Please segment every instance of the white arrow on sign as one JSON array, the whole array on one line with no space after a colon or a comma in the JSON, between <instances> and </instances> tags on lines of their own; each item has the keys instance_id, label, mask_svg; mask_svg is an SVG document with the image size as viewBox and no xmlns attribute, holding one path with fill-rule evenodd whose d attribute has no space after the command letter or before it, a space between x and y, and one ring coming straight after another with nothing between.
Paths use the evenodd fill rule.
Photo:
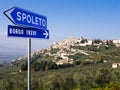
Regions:
<instances>
[{"instance_id":1,"label":"white arrow on sign","mask_svg":"<svg viewBox=\"0 0 120 90\"><path fill-rule=\"evenodd\" d=\"M46 39L49 35L49 32L48 34L47 30L44 31L46 32L42 34L46 36L45 37Z\"/></svg>"},{"instance_id":2,"label":"white arrow on sign","mask_svg":"<svg viewBox=\"0 0 120 90\"><path fill-rule=\"evenodd\" d=\"M14 10L15 8L14 7L4 12L5 16L6 15L14 24L15 22L12 16L11 15L11 14Z\"/></svg>"}]
</instances>

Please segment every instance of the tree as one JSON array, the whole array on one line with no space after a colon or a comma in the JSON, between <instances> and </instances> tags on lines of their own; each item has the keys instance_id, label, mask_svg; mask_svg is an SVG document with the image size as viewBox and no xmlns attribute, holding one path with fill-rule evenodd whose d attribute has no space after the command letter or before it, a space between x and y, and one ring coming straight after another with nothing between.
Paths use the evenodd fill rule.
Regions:
<instances>
[{"instance_id":1,"label":"tree","mask_svg":"<svg viewBox=\"0 0 120 90\"><path fill-rule=\"evenodd\" d=\"M27 71L27 63L23 64L22 63L21 70L23 71Z\"/></svg>"},{"instance_id":2,"label":"tree","mask_svg":"<svg viewBox=\"0 0 120 90\"><path fill-rule=\"evenodd\" d=\"M103 87L105 84L110 83L111 79L111 74L108 69L103 68L99 70L96 76L96 83L101 86Z\"/></svg>"},{"instance_id":3,"label":"tree","mask_svg":"<svg viewBox=\"0 0 120 90\"><path fill-rule=\"evenodd\" d=\"M84 43L87 42L87 39L83 39L80 43Z\"/></svg>"},{"instance_id":4,"label":"tree","mask_svg":"<svg viewBox=\"0 0 120 90\"><path fill-rule=\"evenodd\" d=\"M36 71L40 70L40 63L38 63L37 61L32 64L32 68L35 72Z\"/></svg>"},{"instance_id":5,"label":"tree","mask_svg":"<svg viewBox=\"0 0 120 90\"><path fill-rule=\"evenodd\" d=\"M96 39L95 38L94 43L98 44L102 42L100 39Z\"/></svg>"},{"instance_id":6,"label":"tree","mask_svg":"<svg viewBox=\"0 0 120 90\"><path fill-rule=\"evenodd\" d=\"M91 55L91 57L94 61L96 63L101 62L102 58L101 60L101 55L99 54L95 54Z\"/></svg>"},{"instance_id":7,"label":"tree","mask_svg":"<svg viewBox=\"0 0 120 90\"><path fill-rule=\"evenodd\" d=\"M4 65L0 64L0 68L1 67Z\"/></svg>"},{"instance_id":8,"label":"tree","mask_svg":"<svg viewBox=\"0 0 120 90\"><path fill-rule=\"evenodd\" d=\"M8 80L4 80L3 82L0 83L1 84L3 85L0 85L1 86L0 89L3 90L13 90L13 82L7 79Z\"/></svg>"}]
</instances>

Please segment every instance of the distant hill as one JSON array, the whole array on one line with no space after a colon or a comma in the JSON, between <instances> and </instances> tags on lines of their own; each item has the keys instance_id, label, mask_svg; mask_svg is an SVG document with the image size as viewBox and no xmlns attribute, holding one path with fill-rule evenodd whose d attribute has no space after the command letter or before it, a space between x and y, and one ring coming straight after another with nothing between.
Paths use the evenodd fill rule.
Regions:
<instances>
[{"instance_id":1,"label":"distant hill","mask_svg":"<svg viewBox=\"0 0 120 90\"><path fill-rule=\"evenodd\" d=\"M22 55L20 54L25 55L26 53L26 52L22 50L18 49L20 48L15 49L14 47L14 49L12 48L0 45L0 54L15 54L20 55L18 54Z\"/></svg>"}]
</instances>

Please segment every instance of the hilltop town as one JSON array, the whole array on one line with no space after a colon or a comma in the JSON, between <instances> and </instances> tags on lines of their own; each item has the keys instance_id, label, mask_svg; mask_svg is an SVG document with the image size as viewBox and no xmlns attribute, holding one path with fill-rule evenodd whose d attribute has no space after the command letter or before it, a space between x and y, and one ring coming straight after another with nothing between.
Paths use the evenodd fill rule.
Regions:
<instances>
[{"instance_id":1,"label":"hilltop town","mask_svg":"<svg viewBox=\"0 0 120 90\"><path fill-rule=\"evenodd\" d=\"M57 65L68 64L66 63L72 64L74 61L74 56L78 54L79 55L83 56L84 55L85 57L89 57L86 60L90 59L89 60L89 61L92 60L91 58L93 54L93 53L100 52L98 51L102 48L100 47L105 48L109 48L109 44L110 46L111 44L115 46L115 47L119 47L120 45L120 40L107 40L93 39L95 40L90 39L86 39L82 37L78 38L74 37L70 37L72 38L69 38L60 42L53 43L53 45L52 45L48 48L42 50L38 50L38 51L32 53L32 57L33 57L39 54L43 54L43 56L48 56L52 57L52 61L56 63ZM27 58L27 56L25 56L20 58L17 60L12 61L14 62L18 61L18 62ZM106 62L105 60L102 62Z\"/></svg>"}]
</instances>

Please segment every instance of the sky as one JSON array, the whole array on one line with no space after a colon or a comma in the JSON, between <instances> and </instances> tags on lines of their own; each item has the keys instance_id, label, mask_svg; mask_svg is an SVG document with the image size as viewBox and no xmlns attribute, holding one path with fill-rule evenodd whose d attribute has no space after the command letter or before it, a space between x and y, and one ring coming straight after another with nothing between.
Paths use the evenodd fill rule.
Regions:
<instances>
[{"instance_id":1,"label":"sky","mask_svg":"<svg viewBox=\"0 0 120 90\"><path fill-rule=\"evenodd\" d=\"M5 53L9 52L9 53L13 52L22 53L27 53L28 45L28 40L27 38L9 37L8 39L7 32L7 26L10 25L15 25L2 13L5 11L15 6L37 13L43 15L47 17L47 29L49 30L50 34L50 38L49 40L43 39L32 39L32 52L38 50L40 50L46 48L50 46L55 42L58 42L71 37L74 36L79 38L81 36L88 39L120 39L120 0L0 0L0 52L5 52Z\"/></svg>"}]
</instances>

